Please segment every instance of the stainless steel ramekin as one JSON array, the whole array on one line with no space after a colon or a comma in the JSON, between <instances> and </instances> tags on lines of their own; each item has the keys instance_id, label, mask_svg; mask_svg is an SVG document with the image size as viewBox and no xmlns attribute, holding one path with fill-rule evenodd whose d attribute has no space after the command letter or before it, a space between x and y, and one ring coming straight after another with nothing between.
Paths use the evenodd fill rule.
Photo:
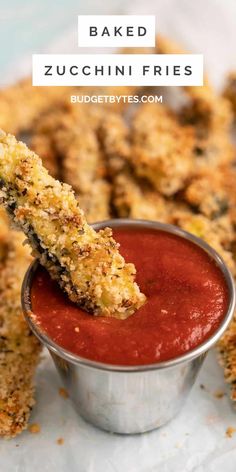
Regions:
<instances>
[{"instance_id":1,"label":"stainless steel ramekin","mask_svg":"<svg viewBox=\"0 0 236 472\"><path fill-rule=\"evenodd\" d=\"M120 219L102 222L92 225L96 230L108 226L113 228L118 227L147 228L162 230L193 242L210 255L220 269L224 276L229 290L229 306L222 323L210 338L196 348L186 354L171 360L154 364L131 367L94 362L69 352L53 342L46 334L42 333L34 322L31 315L31 286L34 274L38 266L38 262L33 262L25 276L22 289L22 304L25 317L31 329L50 353L73 402L78 412L83 418L102 429L112 432L124 434L142 433L159 427L169 421L179 412L187 397L199 371L207 352L219 339L227 327L233 315L235 304L235 290L233 278L221 257L206 243L194 236L174 226L143 220Z\"/></svg>"}]
</instances>

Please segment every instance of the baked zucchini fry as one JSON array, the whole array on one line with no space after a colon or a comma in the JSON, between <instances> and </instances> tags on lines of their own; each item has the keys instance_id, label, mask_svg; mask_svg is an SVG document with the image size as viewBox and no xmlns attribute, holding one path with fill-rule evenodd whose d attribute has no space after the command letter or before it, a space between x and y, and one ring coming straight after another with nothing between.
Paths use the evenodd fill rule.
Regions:
<instances>
[{"instance_id":1,"label":"baked zucchini fry","mask_svg":"<svg viewBox=\"0 0 236 472\"><path fill-rule=\"evenodd\" d=\"M163 222L168 222L169 213L169 205L162 195L158 194L155 190L149 188L149 187L146 183L142 183L135 179L131 173L126 172L118 175L114 178L113 187L113 204L117 212L118 216L122 218L126 217L134 219L141 218L139 219L155 220Z\"/></svg>"},{"instance_id":2,"label":"baked zucchini fry","mask_svg":"<svg viewBox=\"0 0 236 472\"><path fill-rule=\"evenodd\" d=\"M225 187L224 180L227 174L222 168L216 168L214 174L211 169L205 170L194 177L184 191L183 196L187 203L196 210L211 219L216 219L228 213L231 204L230 197Z\"/></svg>"},{"instance_id":3,"label":"baked zucchini fry","mask_svg":"<svg viewBox=\"0 0 236 472\"><path fill-rule=\"evenodd\" d=\"M204 240L214 248L222 257L234 276L236 275L236 264L230 249L233 242L234 235L232 225L228 216L220 218L213 221L209 220L206 216L199 214L194 214L188 209L182 208L173 212L172 217L169 222L176 225L185 230Z\"/></svg>"},{"instance_id":4,"label":"baked zucchini fry","mask_svg":"<svg viewBox=\"0 0 236 472\"><path fill-rule=\"evenodd\" d=\"M234 116L234 120L235 119L236 113L236 73L235 71L231 71L227 77L226 83L225 86L223 93L223 95L230 103L231 104Z\"/></svg>"},{"instance_id":5,"label":"baked zucchini fry","mask_svg":"<svg viewBox=\"0 0 236 472\"><path fill-rule=\"evenodd\" d=\"M0 90L0 128L3 128L12 133L17 134L23 132L27 132L33 129L34 122L45 110L57 107L61 102L67 102L69 93L75 93L75 88L61 87L33 87L31 77L18 82L10 87Z\"/></svg>"},{"instance_id":6,"label":"baked zucchini fry","mask_svg":"<svg viewBox=\"0 0 236 472\"><path fill-rule=\"evenodd\" d=\"M218 344L219 358L219 364L223 367L225 380L230 386L231 399L235 402L236 400L236 319L234 314L234 318L230 324L229 327L221 338Z\"/></svg>"},{"instance_id":7,"label":"baked zucchini fry","mask_svg":"<svg viewBox=\"0 0 236 472\"><path fill-rule=\"evenodd\" d=\"M118 250L119 246L112 237L112 232L110 228L106 228L97 232L89 226L70 186L54 179L43 166L40 158L12 136L1 131L0 142L0 160L1 198L13 220L25 233L34 251L33 253L47 269L51 275L67 293L70 299L86 310L96 315L113 316L124 319L130 315L144 303L145 297L140 291L138 286L134 281L136 271L133 264L126 264Z\"/></svg>"},{"instance_id":8,"label":"baked zucchini fry","mask_svg":"<svg viewBox=\"0 0 236 472\"><path fill-rule=\"evenodd\" d=\"M132 124L132 144L130 156L130 160L137 175L146 179L151 182L155 189L165 196L170 196L183 188L187 180L194 170L194 160L193 156L194 142L194 136L192 128L187 126L181 126L178 122L176 115L163 105L157 104L146 104L139 107L134 117Z\"/></svg>"},{"instance_id":9,"label":"baked zucchini fry","mask_svg":"<svg viewBox=\"0 0 236 472\"><path fill-rule=\"evenodd\" d=\"M61 130L57 132L55 140L58 154L62 156L62 170L63 180L72 186L77 194L89 192L92 185L99 173L99 169L103 165L101 161L102 159L98 141L95 132L87 126L81 126L81 125L67 130Z\"/></svg>"},{"instance_id":10,"label":"baked zucchini fry","mask_svg":"<svg viewBox=\"0 0 236 472\"><path fill-rule=\"evenodd\" d=\"M111 185L104 179L99 179L91 183L90 191L82 194L78 194L79 205L86 214L86 218L89 223L97 222L109 219L111 216L110 211L111 189Z\"/></svg>"},{"instance_id":11,"label":"baked zucchini fry","mask_svg":"<svg viewBox=\"0 0 236 472\"><path fill-rule=\"evenodd\" d=\"M21 301L20 297L22 281L26 270L31 260L29 248L22 245L25 236L15 231L11 231L8 226L8 236L0 239L0 295L0 368L1 372L0 389L0 436L7 438L14 437L27 427L27 423L34 403L34 391L33 378L37 364L39 360L40 344L31 332L24 319L21 308ZM6 226L5 221L2 221L2 213L3 209L1 209L0 224L1 228Z\"/></svg>"},{"instance_id":12,"label":"baked zucchini fry","mask_svg":"<svg viewBox=\"0 0 236 472\"><path fill-rule=\"evenodd\" d=\"M49 173L54 177L57 178L59 173L59 160L57 155L52 144L52 141L49 136L41 134L35 134L30 141L30 146L34 151L36 153L41 156L42 161L44 166L48 169Z\"/></svg>"}]
</instances>

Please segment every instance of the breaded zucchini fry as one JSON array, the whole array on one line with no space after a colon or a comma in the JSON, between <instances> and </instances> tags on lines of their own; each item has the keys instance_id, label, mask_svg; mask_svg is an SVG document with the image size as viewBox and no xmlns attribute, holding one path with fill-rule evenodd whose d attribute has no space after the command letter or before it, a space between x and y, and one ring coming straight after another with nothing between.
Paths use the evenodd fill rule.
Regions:
<instances>
[{"instance_id":1,"label":"breaded zucchini fry","mask_svg":"<svg viewBox=\"0 0 236 472\"><path fill-rule=\"evenodd\" d=\"M24 319L21 308L21 287L23 278L31 259L28 248L22 245L24 238L22 234L18 232L12 231L8 229L8 234L4 241L0 240L0 345L0 368L1 372L0 389L0 435L8 438L13 437L26 428L30 413L34 404L34 391L33 378L37 364L39 360L40 345L28 327ZM5 225L5 221L0 218L0 226Z\"/></svg>"},{"instance_id":2,"label":"breaded zucchini fry","mask_svg":"<svg viewBox=\"0 0 236 472\"><path fill-rule=\"evenodd\" d=\"M201 88L196 87L190 88L189 92L190 103L181 110L180 117L183 123L193 125L195 132L195 146L194 150L195 160L195 164L200 168L216 167L219 165L231 163L235 155L235 151L230 138L230 132L232 124L232 114L229 105L225 99L216 95L213 90L208 85Z\"/></svg>"},{"instance_id":3,"label":"breaded zucchini fry","mask_svg":"<svg viewBox=\"0 0 236 472\"><path fill-rule=\"evenodd\" d=\"M68 94L74 89L66 87L33 87L32 84L31 77L20 81L9 87L0 91L0 128L4 128L9 132L16 134L25 131L31 130L35 119L43 112L53 106L54 107L62 101L68 100Z\"/></svg>"},{"instance_id":4,"label":"breaded zucchini fry","mask_svg":"<svg viewBox=\"0 0 236 472\"><path fill-rule=\"evenodd\" d=\"M225 380L230 385L231 395L231 399L236 402L236 320L235 316L229 327L226 331L223 336L220 340L218 344L219 358L220 363L224 370L224 374Z\"/></svg>"},{"instance_id":5,"label":"breaded zucchini fry","mask_svg":"<svg viewBox=\"0 0 236 472\"><path fill-rule=\"evenodd\" d=\"M229 103L224 98L217 95L206 77L204 79L204 86L196 86L184 87L186 103L182 108L179 113L182 123L193 126L195 133L195 147L194 152L195 158L195 166L206 167L210 165L213 167L223 163L231 162L234 158L234 150L230 140L229 134L231 127L233 118ZM187 52L173 42L162 36L158 36L156 49L159 54L179 54Z\"/></svg>"},{"instance_id":6,"label":"breaded zucchini fry","mask_svg":"<svg viewBox=\"0 0 236 472\"><path fill-rule=\"evenodd\" d=\"M228 246L231 241L232 236L234 237L234 233L232 234L232 228L229 220L221 220L211 221L206 217L200 214L193 214L188 210L180 210L176 209L172 216L170 222L204 240L214 248L222 257L234 275L236 275L236 265L232 253L229 249ZM230 232L228 232L228 228Z\"/></svg>"},{"instance_id":7,"label":"breaded zucchini fry","mask_svg":"<svg viewBox=\"0 0 236 472\"><path fill-rule=\"evenodd\" d=\"M81 126L67 130L58 130L55 138L57 150L61 157L63 181L64 181L71 185L76 193L86 193L90 191L94 181L98 176L101 168L101 174L102 172L102 158L97 138L95 132L87 126Z\"/></svg>"},{"instance_id":8,"label":"breaded zucchini fry","mask_svg":"<svg viewBox=\"0 0 236 472\"><path fill-rule=\"evenodd\" d=\"M48 170L51 175L56 178L61 178L62 171L61 168L61 156L57 147L56 139L57 133L61 130L69 130L74 126L74 122L73 118L63 106L48 110L39 116L34 125L34 130L31 136L30 143L30 148L41 157L43 164Z\"/></svg>"},{"instance_id":9,"label":"breaded zucchini fry","mask_svg":"<svg viewBox=\"0 0 236 472\"><path fill-rule=\"evenodd\" d=\"M119 217L126 217L136 219L158 220L157 221L167 222L168 218L168 204L162 196L143 183L142 185L130 174L121 173L115 177L113 188L113 202Z\"/></svg>"},{"instance_id":10,"label":"breaded zucchini fry","mask_svg":"<svg viewBox=\"0 0 236 472\"><path fill-rule=\"evenodd\" d=\"M192 128L179 125L178 121L174 114L162 104L148 104L140 107L135 115L132 127L132 144L130 156L131 161L138 176L144 177L150 181L159 192L167 196L172 195L183 188L187 179L193 171L194 158L193 160L194 136Z\"/></svg>"},{"instance_id":11,"label":"breaded zucchini fry","mask_svg":"<svg viewBox=\"0 0 236 472\"><path fill-rule=\"evenodd\" d=\"M233 71L228 75L227 79L223 93L223 95L231 104L234 115L234 119L236 115L236 72L234 71Z\"/></svg>"},{"instance_id":12,"label":"breaded zucchini fry","mask_svg":"<svg viewBox=\"0 0 236 472\"><path fill-rule=\"evenodd\" d=\"M102 107L78 104L72 106L68 106L55 111L51 110L44 114L36 123L35 132L30 143L30 147L41 157L45 166L54 177L61 179L72 186L76 193L81 194L87 194L96 179L103 178L106 173L106 164L101 146L99 134L99 129L104 120L115 114L109 110L105 111Z\"/></svg>"},{"instance_id":13,"label":"breaded zucchini fry","mask_svg":"<svg viewBox=\"0 0 236 472\"><path fill-rule=\"evenodd\" d=\"M7 243L9 235L9 219L7 214L4 208L2 207L0 207L0 261L1 259L1 255L5 245Z\"/></svg>"},{"instance_id":14,"label":"breaded zucchini fry","mask_svg":"<svg viewBox=\"0 0 236 472\"><path fill-rule=\"evenodd\" d=\"M110 210L111 185L107 181L103 179L99 179L92 182L90 190L86 193L78 195L79 204L83 211L85 212L87 221L91 223L97 222L109 219L111 217Z\"/></svg>"},{"instance_id":15,"label":"breaded zucchini fry","mask_svg":"<svg viewBox=\"0 0 236 472\"><path fill-rule=\"evenodd\" d=\"M194 177L184 191L184 198L192 207L211 219L217 218L227 213L230 206L230 197L224 186L224 174L222 169L216 169L214 173L208 169L208 171L200 173Z\"/></svg>"},{"instance_id":16,"label":"breaded zucchini fry","mask_svg":"<svg viewBox=\"0 0 236 472\"><path fill-rule=\"evenodd\" d=\"M190 103L181 110L180 116L183 123L193 125L195 132L196 142L194 152L196 159L196 165L200 167L214 167L232 162L235 155L235 151L230 139L230 134L233 118L229 103L223 98L217 95L208 83L203 87L192 87L186 88L186 93L189 97Z\"/></svg>"},{"instance_id":17,"label":"breaded zucchini fry","mask_svg":"<svg viewBox=\"0 0 236 472\"><path fill-rule=\"evenodd\" d=\"M224 126L228 129L232 119L232 115L229 107L226 101L216 94L207 77L208 76L204 76L204 86L190 86L184 87L187 96L190 100L190 104L184 109L189 117L188 121L194 124L202 122L202 124L208 127L211 126ZM181 47L173 41L161 35L157 35L157 41L156 52L160 54L184 54L188 52L185 49Z\"/></svg>"},{"instance_id":18,"label":"breaded zucchini fry","mask_svg":"<svg viewBox=\"0 0 236 472\"><path fill-rule=\"evenodd\" d=\"M135 268L133 264L126 264L123 258L119 253L117 244L112 237L112 231L108 228L96 232L89 226L70 186L63 184L51 177L43 166L40 158L12 136L2 132L0 139L0 176L2 184L1 197L15 223L25 232L36 255L52 276L67 293L70 299L86 310L96 315L116 316L120 318L125 318L130 315L144 303L145 298L134 281L135 275Z\"/></svg>"},{"instance_id":19,"label":"breaded zucchini fry","mask_svg":"<svg viewBox=\"0 0 236 472\"><path fill-rule=\"evenodd\" d=\"M54 148L51 137L43 134L34 134L30 142L30 147L36 154L40 155L43 163L49 172L53 177L58 178L59 174L59 160Z\"/></svg>"},{"instance_id":20,"label":"breaded zucchini fry","mask_svg":"<svg viewBox=\"0 0 236 472\"><path fill-rule=\"evenodd\" d=\"M104 118L100 124L98 131L98 137L100 141L102 149L104 153L106 162L107 173L110 178L113 179L113 177L122 171L125 172L128 163L128 168L129 166L128 160L130 155L131 150L130 141L130 132L129 128L125 122L124 118L120 115L116 113L108 113Z\"/></svg>"}]
</instances>

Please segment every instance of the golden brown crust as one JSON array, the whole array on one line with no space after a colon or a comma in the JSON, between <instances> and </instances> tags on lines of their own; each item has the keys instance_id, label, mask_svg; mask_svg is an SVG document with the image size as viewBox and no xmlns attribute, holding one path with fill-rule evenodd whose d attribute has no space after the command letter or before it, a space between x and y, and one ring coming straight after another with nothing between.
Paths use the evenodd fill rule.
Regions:
<instances>
[{"instance_id":1,"label":"golden brown crust","mask_svg":"<svg viewBox=\"0 0 236 472\"><path fill-rule=\"evenodd\" d=\"M140 107L134 117L132 125L132 142L131 146L130 159L137 175L148 179L156 189L161 193L168 196L172 195L184 187L186 181L193 172L194 158L193 160L194 137L192 129L186 126L182 127L173 113L163 105L157 104L148 104Z\"/></svg>"},{"instance_id":2,"label":"golden brown crust","mask_svg":"<svg viewBox=\"0 0 236 472\"><path fill-rule=\"evenodd\" d=\"M63 173L63 179L73 187L77 194L88 192L97 176L99 167L101 164L101 155L98 142L94 131L85 126L78 129L65 132L67 133L59 132L57 134L57 148L61 154L65 157L62 159Z\"/></svg>"},{"instance_id":3,"label":"golden brown crust","mask_svg":"<svg viewBox=\"0 0 236 472\"><path fill-rule=\"evenodd\" d=\"M235 150L230 139L230 132L232 124L232 115L230 107L226 100L217 96L209 86L199 88L193 88L188 91L190 102L187 106L183 107L180 113L181 122L193 126L195 133L195 147L194 152L195 158L195 164L200 168L216 167L223 164L229 164L235 159Z\"/></svg>"},{"instance_id":4,"label":"golden brown crust","mask_svg":"<svg viewBox=\"0 0 236 472\"><path fill-rule=\"evenodd\" d=\"M2 132L0 139L0 176L2 180L2 198L14 221L25 233L34 249L34 253L52 276L67 293L70 299L88 311L98 315L114 316L125 318L130 315L144 303L145 298L134 281L135 273L135 268L133 264L126 264L123 258L119 253L117 244L112 237L112 231L108 228L96 232L89 226L70 186L61 183L49 175L38 156L31 151L21 142L17 142L15 138Z\"/></svg>"},{"instance_id":5,"label":"golden brown crust","mask_svg":"<svg viewBox=\"0 0 236 472\"><path fill-rule=\"evenodd\" d=\"M59 160L51 139L48 135L40 134L36 134L32 136L30 143L30 148L37 154L41 156L42 161L44 165L52 176L58 179L59 169Z\"/></svg>"},{"instance_id":6,"label":"golden brown crust","mask_svg":"<svg viewBox=\"0 0 236 472\"><path fill-rule=\"evenodd\" d=\"M226 382L230 384L231 394L231 399L236 402L236 320L235 316L233 320L230 325L230 326L222 337L218 344L219 358L220 363L224 370L224 374Z\"/></svg>"},{"instance_id":7,"label":"golden brown crust","mask_svg":"<svg viewBox=\"0 0 236 472\"><path fill-rule=\"evenodd\" d=\"M110 219L111 217L110 203L111 199L111 185L107 181L103 179L99 179L92 183L90 189L86 192L78 195L79 204L86 215L87 223L92 223L99 222Z\"/></svg>"},{"instance_id":8,"label":"golden brown crust","mask_svg":"<svg viewBox=\"0 0 236 472\"><path fill-rule=\"evenodd\" d=\"M121 217L136 219L140 219L155 220L163 222L168 222L169 214L169 207L167 201L159 193L154 190L151 190L146 183L142 183L133 177L129 172L119 174L115 177L113 187L113 201L119 217Z\"/></svg>"},{"instance_id":9,"label":"golden brown crust","mask_svg":"<svg viewBox=\"0 0 236 472\"><path fill-rule=\"evenodd\" d=\"M201 214L193 214L188 208L178 210L178 207L173 213L170 222L204 240L214 248L222 257L234 275L236 276L236 265L231 251L229 247L235 237L230 220L230 219L226 217L220 218L214 221L210 221L208 218Z\"/></svg>"},{"instance_id":10,"label":"golden brown crust","mask_svg":"<svg viewBox=\"0 0 236 472\"><path fill-rule=\"evenodd\" d=\"M0 393L0 435L8 438L13 437L18 434L27 427L28 420L34 403L34 391L33 378L39 358L40 347L38 342L31 332L24 319L21 308L21 299L20 297L22 281L26 270L31 260L28 248L22 245L24 238L23 234L10 230L8 226L8 234L4 242L1 238L0 245L1 258L0 265L0 367L1 372ZM0 219L0 227L5 226L6 222L6 216L4 220Z\"/></svg>"},{"instance_id":11,"label":"golden brown crust","mask_svg":"<svg viewBox=\"0 0 236 472\"><path fill-rule=\"evenodd\" d=\"M216 94L207 77L205 75L204 80L204 86L196 86L184 87L185 97L188 101L181 109L179 115L182 123L193 126L195 134L195 148L194 153L196 157L195 166L205 167L212 166L217 166L224 163L229 163L233 161L235 157L235 151L229 139L229 135L232 124L233 117L230 105L225 98ZM157 38L157 44L156 51L161 54L181 54L186 52L183 48L163 36L159 35Z\"/></svg>"},{"instance_id":12,"label":"golden brown crust","mask_svg":"<svg viewBox=\"0 0 236 472\"><path fill-rule=\"evenodd\" d=\"M231 104L234 115L234 119L236 115L236 72L234 71L232 71L228 76L226 80L225 86L224 88L223 95L230 103Z\"/></svg>"},{"instance_id":13,"label":"golden brown crust","mask_svg":"<svg viewBox=\"0 0 236 472\"><path fill-rule=\"evenodd\" d=\"M183 193L184 198L189 205L211 219L217 218L228 213L233 204L232 197L232 193L226 188L226 184L229 174L229 170L225 171L222 167L217 169L213 172L209 168L201 171L193 177L186 188Z\"/></svg>"},{"instance_id":14,"label":"golden brown crust","mask_svg":"<svg viewBox=\"0 0 236 472\"><path fill-rule=\"evenodd\" d=\"M59 102L67 100L70 92L68 87L32 87L31 77L21 81L14 85L0 91L0 127L14 134L31 130L36 118L47 109L51 107L56 107Z\"/></svg>"},{"instance_id":15,"label":"golden brown crust","mask_svg":"<svg viewBox=\"0 0 236 472\"><path fill-rule=\"evenodd\" d=\"M189 98L189 103L180 110L180 118L183 124L191 125L194 129L195 133L195 146L194 153L196 158L194 163L200 168L216 167L223 164L229 164L235 159L235 150L230 139L230 133L233 118L230 106L226 100L216 94L209 84L202 87L186 87L186 94Z\"/></svg>"}]
</instances>

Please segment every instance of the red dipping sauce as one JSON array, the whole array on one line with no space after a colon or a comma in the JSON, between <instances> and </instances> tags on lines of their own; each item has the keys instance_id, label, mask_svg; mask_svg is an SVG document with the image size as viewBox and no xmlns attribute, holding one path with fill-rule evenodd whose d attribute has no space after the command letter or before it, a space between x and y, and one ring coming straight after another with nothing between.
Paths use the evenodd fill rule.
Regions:
<instances>
[{"instance_id":1,"label":"red dipping sauce","mask_svg":"<svg viewBox=\"0 0 236 472\"><path fill-rule=\"evenodd\" d=\"M191 350L210 337L219 326L227 310L229 301L228 289L223 275L209 255L196 245L182 238L163 231L136 227L113 229L114 238L120 243L120 251L127 261L135 264L137 271L137 282L147 297L147 303L126 320L103 317L96 317L83 311L69 301L67 297L51 279L45 269L39 267L34 277L31 292L32 308L37 324L55 343L77 355L95 361L126 366L151 364L175 358Z\"/></svg>"}]
</instances>

